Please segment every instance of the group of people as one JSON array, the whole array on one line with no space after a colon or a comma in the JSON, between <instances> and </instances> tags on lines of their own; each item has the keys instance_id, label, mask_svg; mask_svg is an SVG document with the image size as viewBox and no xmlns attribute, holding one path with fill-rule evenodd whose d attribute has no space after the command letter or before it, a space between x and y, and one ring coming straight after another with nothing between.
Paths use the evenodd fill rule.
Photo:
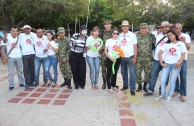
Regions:
<instances>
[{"instance_id":1,"label":"group of people","mask_svg":"<svg viewBox=\"0 0 194 126\"><path fill-rule=\"evenodd\" d=\"M102 89L108 88L108 93L118 92L119 88L116 84L117 75L120 65L121 67L121 73L123 80L123 86L121 90L125 90L129 88L132 96L143 89L145 91L144 96L149 96L153 95L157 79L160 72L162 70L161 82L160 80L161 87L159 90L159 97L154 99L159 100L166 98L166 102L170 102L171 97L176 97L180 92L180 100L185 102L187 93L186 89L187 85L187 52L190 48L191 42L189 35L182 33L182 24L176 23L171 29L168 21L163 21L160 26L160 30L151 32L147 23L140 23L140 31L134 33L129 30L130 26L128 21L124 20L120 26L122 31L121 33L119 28L112 28L112 24L110 20L106 20L104 23L104 28L102 31L98 26L94 26L89 37L87 35L88 28L84 25L81 26L79 33L74 34L71 38L65 37L65 30L62 26L58 28L58 38L54 40L54 36L52 32L47 32L45 36L41 28L36 30L36 34L31 32L31 28L28 24L23 27L23 33L18 34L18 27L12 27L9 34L3 39L5 44L1 44L1 52L4 52L5 47L7 47L7 55L2 54L2 60L5 65L6 61L6 57L8 57L7 61L9 73L9 90L14 90L14 79L13 79L15 65L17 70L19 85L28 88L31 86L37 86L39 83L39 74L41 63L43 66L43 78L44 84L51 84L52 86L56 86L58 73L57 68L58 63L65 82L60 87L67 86L71 90L71 78L73 78L75 89L84 89L86 84L86 60L88 64L91 84L92 89L99 89L98 85L98 81L100 69L100 64L102 68L102 76L103 82ZM170 90L168 96L166 93L166 87L169 81L170 78ZM54 78L51 76L50 71L52 65L54 72ZM24 80L22 74L22 61L23 62ZM144 71L144 76L142 79L142 71ZM138 86L136 89L136 82Z\"/></svg>"}]
</instances>

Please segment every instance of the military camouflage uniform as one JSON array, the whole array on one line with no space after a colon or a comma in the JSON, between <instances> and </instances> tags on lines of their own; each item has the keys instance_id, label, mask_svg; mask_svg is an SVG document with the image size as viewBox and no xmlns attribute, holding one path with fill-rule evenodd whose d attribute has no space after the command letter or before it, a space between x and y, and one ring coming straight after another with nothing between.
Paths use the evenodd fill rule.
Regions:
<instances>
[{"instance_id":1,"label":"military camouflage uniform","mask_svg":"<svg viewBox=\"0 0 194 126\"><path fill-rule=\"evenodd\" d=\"M61 40L59 39L58 38L59 45L58 50L59 64L62 75L64 79L70 79L72 78L72 74L69 62L69 58L70 46L70 38L64 37L65 38ZM68 61L67 63L63 63L66 61Z\"/></svg>"},{"instance_id":2,"label":"military camouflage uniform","mask_svg":"<svg viewBox=\"0 0 194 126\"><path fill-rule=\"evenodd\" d=\"M106 72L107 74L106 65L106 58L107 58L104 52L104 49L103 52L101 56L101 61L102 73L103 83L106 83ZM103 30L105 31L104 32L102 36L103 44L104 44L103 47L105 46L106 40L111 38L111 34L112 30L108 31Z\"/></svg>"},{"instance_id":3,"label":"military camouflage uniform","mask_svg":"<svg viewBox=\"0 0 194 126\"><path fill-rule=\"evenodd\" d=\"M141 84L143 80L142 81L142 77L141 75L143 68L144 70L144 74L145 72L144 79L144 84L148 82L149 82L149 78L151 70L152 63L153 59L152 48L152 44L155 43L154 39L152 39L151 34L148 34L144 36L142 34L138 34L140 35L137 35L137 39L138 43L137 42L138 48L137 54L136 71L136 75L137 79L136 77L137 84Z\"/></svg>"}]
</instances>

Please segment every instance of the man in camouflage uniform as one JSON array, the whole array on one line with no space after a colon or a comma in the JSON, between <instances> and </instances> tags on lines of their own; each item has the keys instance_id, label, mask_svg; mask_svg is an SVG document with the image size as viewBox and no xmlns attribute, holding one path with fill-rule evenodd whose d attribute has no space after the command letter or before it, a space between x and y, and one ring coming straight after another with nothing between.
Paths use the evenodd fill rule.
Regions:
<instances>
[{"instance_id":1,"label":"man in camouflage uniform","mask_svg":"<svg viewBox=\"0 0 194 126\"><path fill-rule=\"evenodd\" d=\"M155 44L155 36L149 33L148 28L148 24L146 23L141 23L140 26L140 32L137 36L137 41L138 49L137 56L136 73L136 81L138 85L138 87L136 91L138 92L142 90L142 78L141 74L143 69L144 71L144 82L143 89L146 93L148 91L147 86L147 82L148 84L149 80L151 69L153 59L152 48L152 44Z\"/></svg>"},{"instance_id":2,"label":"man in camouflage uniform","mask_svg":"<svg viewBox=\"0 0 194 126\"><path fill-rule=\"evenodd\" d=\"M111 38L111 29L112 23L111 25L111 20L105 20L104 24L104 28L106 29L102 30L101 35L101 37L103 41L103 47L101 51L102 55L101 53L101 62L102 72L103 84L102 89L106 89L106 72L107 74L106 65L106 58L107 58L104 52L104 48L106 41L106 40Z\"/></svg>"},{"instance_id":3,"label":"man in camouflage uniform","mask_svg":"<svg viewBox=\"0 0 194 126\"><path fill-rule=\"evenodd\" d=\"M59 27L58 29L58 33L59 37L58 40L59 44L58 51L58 56L59 64L62 75L64 79L64 83L60 85L62 87L67 85L69 89L72 89L71 84L72 73L71 70L69 62L69 58L70 46L70 38L66 37L65 36L65 29L63 27Z\"/></svg>"}]
</instances>

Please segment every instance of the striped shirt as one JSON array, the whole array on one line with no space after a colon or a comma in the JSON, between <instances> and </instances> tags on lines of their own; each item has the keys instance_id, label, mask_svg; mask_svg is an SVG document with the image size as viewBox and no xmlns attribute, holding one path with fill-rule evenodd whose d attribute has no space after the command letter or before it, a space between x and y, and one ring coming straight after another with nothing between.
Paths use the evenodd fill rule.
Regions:
<instances>
[{"instance_id":1,"label":"striped shirt","mask_svg":"<svg viewBox=\"0 0 194 126\"><path fill-rule=\"evenodd\" d=\"M87 36L86 36L83 38L81 37L79 33L77 33L73 35L71 39L70 48L71 46L71 51L79 53L84 53L85 52L86 42Z\"/></svg>"}]
</instances>

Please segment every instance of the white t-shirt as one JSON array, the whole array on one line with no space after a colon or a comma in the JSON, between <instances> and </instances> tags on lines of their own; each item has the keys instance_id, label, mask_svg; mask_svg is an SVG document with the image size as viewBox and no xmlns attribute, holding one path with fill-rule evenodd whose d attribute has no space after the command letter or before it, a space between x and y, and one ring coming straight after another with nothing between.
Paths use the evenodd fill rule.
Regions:
<instances>
[{"instance_id":1,"label":"white t-shirt","mask_svg":"<svg viewBox=\"0 0 194 126\"><path fill-rule=\"evenodd\" d=\"M165 44L168 40L168 39L167 35L160 43L161 44L158 44L155 50L154 57L155 60L159 61L158 54L160 50ZM156 40L155 47L157 43L165 36L162 32L159 34L157 34L157 31L155 31L151 33L154 34L156 38ZM166 56L166 52L163 52L162 56L162 60L164 61Z\"/></svg>"},{"instance_id":2,"label":"white t-shirt","mask_svg":"<svg viewBox=\"0 0 194 126\"><path fill-rule=\"evenodd\" d=\"M47 57L47 52L45 52L45 49L47 49L48 43L48 41L47 36L43 36L42 38L38 38L37 35L34 40L35 42L35 55L38 57L43 58Z\"/></svg>"},{"instance_id":3,"label":"white t-shirt","mask_svg":"<svg viewBox=\"0 0 194 126\"><path fill-rule=\"evenodd\" d=\"M47 46L48 50L48 54L47 52L48 56L55 55L56 54L48 44L48 48ZM56 43L56 42L52 40L52 41L49 42L53 47L58 49L58 43Z\"/></svg>"},{"instance_id":4,"label":"white t-shirt","mask_svg":"<svg viewBox=\"0 0 194 126\"><path fill-rule=\"evenodd\" d=\"M15 46L13 50L11 52L8 57L13 58L21 58L22 56L20 47L18 43L16 44L18 45L15 45L17 40L17 37L13 38L10 33L9 35L8 33L7 38L7 44L6 42L7 46L7 54L13 46Z\"/></svg>"},{"instance_id":5,"label":"white t-shirt","mask_svg":"<svg viewBox=\"0 0 194 126\"><path fill-rule=\"evenodd\" d=\"M117 50L116 49L118 46L119 48L119 43L118 39L115 40L111 38L111 39L106 40L105 48L106 46L108 50L108 54L113 58L112 52ZM116 57L119 58L119 57L120 56Z\"/></svg>"},{"instance_id":6,"label":"white t-shirt","mask_svg":"<svg viewBox=\"0 0 194 126\"><path fill-rule=\"evenodd\" d=\"M122 33L118 36L120 37L118 38L121 50L123 50L124 54L125 57L129 57L134 55L134 44L137 44L137 38L135 34L129 31L128 32L127 34Z\"/></svg>"},{"instance_id":7,"label":"white t-shirt","mask_svg":"<svg viewBox=\"0 0 194 126\"><path fill-rule=\"evenodd\" d=\"M20 33L18 42L19 42L20 45L22 49L22 55L28 55L35 54L34 45L34 39L36 36L36 34L32 32L28 35L24 33Z\"/></svg>"},{"instance_id":8,"label":"white t-shirt","mask_svg":"<svg viewBox=\"0 0 194 126\"><path fill-rule=\"evenodd\" d=\"M191 39L189 35L184 33L182 33L179 37L179 38L184 37L185 39L186 44L187 43L191 43ZM188 55L187 51L185 55L185 60L187 60Z\"/></svg>"},{"instance_id":9,"label":"white t-shirt","mask_svg":"<svg viewBox=\"0 0 194 126\"><path fill-rule=\"evenodd\" d=\"M98 41L93 42L91 43L91 41L96 40L98 39L94 39L93 36L91 36L87 38L86 42L86 46L91 46L91 44L95 45L97 46L95 47L99 47L101 43ZM99 51L95 52L94 52L90 49L91 50L87 50L86 55L90 57L98 57L99 55Z\"/></svg>"},{"instance_id":10,"label":"white t-shirt","mask_svg":"<svg viewBox=\"0 0 194 126\"><path fill-rule=\"evenodd\" d=\"M165 52L166 52L166 54L165 63L172 64L177 63L180 58L182 53L187 52L187 50L185 44L180 41L179 40L176 44L172 43L166 44L163 46L161 50Z\"/></svg>"}]
</instances>

